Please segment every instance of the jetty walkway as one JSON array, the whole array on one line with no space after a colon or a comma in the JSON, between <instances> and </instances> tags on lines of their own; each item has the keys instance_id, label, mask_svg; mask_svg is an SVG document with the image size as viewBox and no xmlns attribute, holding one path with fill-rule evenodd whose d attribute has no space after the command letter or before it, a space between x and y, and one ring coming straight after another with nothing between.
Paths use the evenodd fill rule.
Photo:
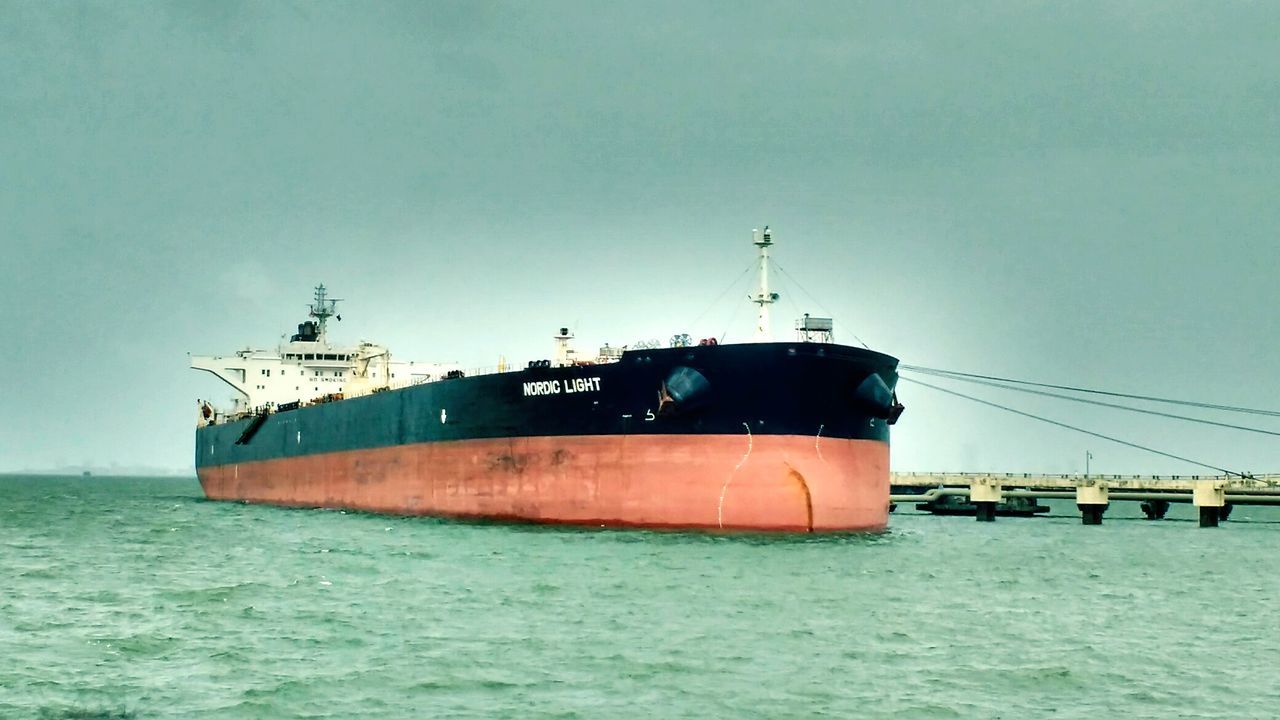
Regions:
<instances>
[{"instance_id":1,"label":"jetty walkway","mask_svg":"<svg viewBox=\"0 0 1280 720\"><path fill-rule=\"evenodd\" d=\"M998 505L1011 498L1075 498L1084 525L1101 524L1104 512L1112 500L1141 501L1147 517L1161 519L1171 503L1191 503L1199 509L1200 527L1213 527L1228 516L1233 505L1280 505L1280 474L1256 475L1182 475L1160 476L994 474L983 473L892 473L892 503L929 503L951 496L965 496L973 506L978 521L994 521Z\"/></svg>"}]
</instances>

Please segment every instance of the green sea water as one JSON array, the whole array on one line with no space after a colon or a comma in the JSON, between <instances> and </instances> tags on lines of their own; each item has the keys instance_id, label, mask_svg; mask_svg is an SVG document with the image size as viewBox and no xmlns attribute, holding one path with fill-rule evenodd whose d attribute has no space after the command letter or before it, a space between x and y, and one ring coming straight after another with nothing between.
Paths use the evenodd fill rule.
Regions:
<instances>
[{"instance_id":1,"label":"green sea water","mask_svg":"<svg viewBox=\"0 0 1280 720\"><path fill-rule=\"evenodd\" d=\"M887 534L777 537L552 529L207 502L192 479L9 477L0 477L0 718L844 718L1270 718L1280 716L1280 511L1240 506L1220 529L1199 529L1183 505L1162 522L1140 520L1136 508L1116 503L1101 527L1082 527L1069 504L1056 505L1053 517L980 523L899 512Z\"/></svg>"}]
</instances>

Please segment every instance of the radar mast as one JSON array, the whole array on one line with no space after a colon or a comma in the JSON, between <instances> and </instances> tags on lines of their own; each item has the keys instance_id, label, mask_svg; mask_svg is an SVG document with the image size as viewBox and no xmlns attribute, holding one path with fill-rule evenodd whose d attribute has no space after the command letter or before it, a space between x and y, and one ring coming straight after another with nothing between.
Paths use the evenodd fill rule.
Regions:
<instances>
[{"instance_id":1,"label":"radar mast","mask_svg":"<svg viewBox=\"0 0 1280 720\"><path fill-rule=\"evenodd\" d=\"M309 305L309 316L317 320L317 335L323 343L325 336L326 322L328 318L336 316L336 304L342 300L327 298L327 289L323 283L315 287L314 302Z\"/></svg>"},{"instance_id":2,"label":"radar mast","mask_svg":"<svg viewBox=\"0 0 1280 720\"><path fill-rule=\"evenodd\" d=\"M770 325L770 306L780 298L779 293L769 291L769 259L768 248L773 244L770 229L766 224L762 230L753 230L753 244L759 248L759 287L757 293L748 299L759 306L757 326L754 338L755 342L769 342L773 340Z\"/></svg>"}]
</instances>

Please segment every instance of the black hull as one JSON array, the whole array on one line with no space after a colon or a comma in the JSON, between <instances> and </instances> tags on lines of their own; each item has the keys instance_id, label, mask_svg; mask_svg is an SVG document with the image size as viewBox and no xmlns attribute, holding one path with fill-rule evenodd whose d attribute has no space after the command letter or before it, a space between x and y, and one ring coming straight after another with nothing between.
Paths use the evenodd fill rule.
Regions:
<instances>
[{"instance_id":1,"label":"black hull","mask_svg":"<svg viewBox=\"0 0 1280 720\"><path fill-rule=\"evenodd\" d=\"M272 414L257 422L252 418L198 429L195 464L199 468L413 444L498 438L681 435L790 435L888 442L897 360L887 355L848 346L804 343L765 343L629 351L616 363L558 368L538 368L466 378L455 378Z\"/></svg>"}]
</instances>

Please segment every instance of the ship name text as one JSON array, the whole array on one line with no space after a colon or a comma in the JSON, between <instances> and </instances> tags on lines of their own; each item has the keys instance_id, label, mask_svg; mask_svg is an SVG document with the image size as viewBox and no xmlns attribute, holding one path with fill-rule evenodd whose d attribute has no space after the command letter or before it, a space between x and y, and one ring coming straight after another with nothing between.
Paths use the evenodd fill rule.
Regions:
<instances>
[{"instance_id":1,"label":"ship name text","mask_svg":"<svg viewBox=\"0 0 1280 720\"><path fill-rule=\"evenodd\" d=\"M598 392L601 387L601 377L591 377L589 378L573 378L527 382L523 383L523 393L524 397L568 394L583 392Z\"/></svg>"}]
</instances>

